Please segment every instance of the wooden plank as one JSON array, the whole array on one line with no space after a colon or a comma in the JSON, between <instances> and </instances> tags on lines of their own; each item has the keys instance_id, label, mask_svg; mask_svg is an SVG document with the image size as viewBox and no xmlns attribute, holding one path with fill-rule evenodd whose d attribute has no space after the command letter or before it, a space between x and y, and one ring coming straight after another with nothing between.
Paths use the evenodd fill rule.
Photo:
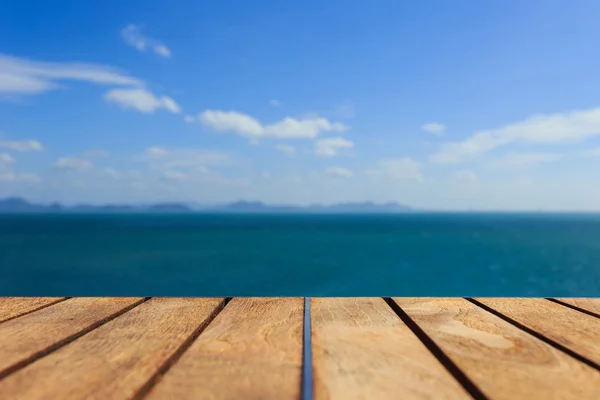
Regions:
<instances>
[{"instance_id":1,"label":"wooden plank","mask_svg":"<svg viewBox=\"0 0 600 400\"><path fill-rule=\"evenodd\" d=\"M394 300L469 378L489 397L495 399L538 399L542 400L561 399L597 399L600 392L600 375L597 371L466 300L458 298L447 299L433 298L395 298Z\"/></svg>"},{"instance_id":2,"label":"wooden plank","mask_svg":"<svg viewBox=\"0 0 600 400\"><path fill-rule=\"evenodd\" d=\"M75 298L66 300L18 318L10 320L0 324L0 377L7 374L38 357L42 356L55 348L68 342L128 308L144 300L141 298Z\"/></svg>"},{"instance_id":3,"label":"wooden plank","mask_svg":"<svg viewBox=\"0 0 600 400\"><path fill-rule=\"evenodd\" d=\"M579 308L587 311L596 315L600 317L600 298L558 298L558 300L562 302Z\"/></svg>"},{"instance_id":4,"label":"wooden plank","mask_svg":"<svg viewBox=\"0 0 600 400\"><path fill-rule=\"evenodd\" d=\"M304 307L302 298L234 298L183 355L179 361L169 370L149 394L147 400L172 399L300 399L302 356L302 332Z\"/></svg>"},{"instance_id":5,"label":"wooden plank","mask_svg":"<svg viewBox=\"0 0 600 400\"><path fill-rule=\"evenodd\" d=\"M0 398L11 399L130 399L150 380L154 377L185 341L193 335L219 306L222 299L177 298L159 299L153 298L130 311L94 330L69 344L9 376L0 382Z\"/></svg>"},{"instance_id":6,"label":"wooden plank","mask_svg":"<svg viewBox=\"0 0 600 400\"><path fill-rule=\"evenodd\" d=\"M58 302L64 299L64 297L0 297L0 323L6 321L42 308Z\"/></svg>"},{"instance_id":7,"label":"wooden plank","mask_svg":"<svg viewBox=\"0 0 600 400\"><path fill-rule=\"evenodd\" d=\"M445 399L470 398L463 388L381 298L311 298L314 389L315 399L407 399L428 398Z\"/></svg>"},{"instance_id":8,"label":"wooden plank","mask_svg":"<svg viewBox=\"0 0 600 400\"><path fill-rule=\"evenodd\" d=\"M526 299L512 298L478 298L477 301L506 316L528 328L552 340L595 363L600 365L600 319L547 300L530 298Z\"/></svg>"}]
</instances>

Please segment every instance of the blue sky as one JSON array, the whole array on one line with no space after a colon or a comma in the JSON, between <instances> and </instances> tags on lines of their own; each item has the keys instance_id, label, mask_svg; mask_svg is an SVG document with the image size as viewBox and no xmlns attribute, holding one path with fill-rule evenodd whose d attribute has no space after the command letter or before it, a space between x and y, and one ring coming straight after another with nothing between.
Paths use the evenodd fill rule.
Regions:
<instances>
[{"instance_id":1,"label":"blue sky","mask_svg":"<svg viewBox=\"0 0 600 400\"><path fill-rule=\"evenodd\" d=\"M419 207L439 209L600 210L600 101L599 2L593 1L362 1L177 1L64 1L60 2L18 1L0 3L0 196L19 195L35 201L88 202L126 202L183 201L211 203L248 199L277 203L299 203L351 201L397 201Z\"/></svg>"}]
</instances>

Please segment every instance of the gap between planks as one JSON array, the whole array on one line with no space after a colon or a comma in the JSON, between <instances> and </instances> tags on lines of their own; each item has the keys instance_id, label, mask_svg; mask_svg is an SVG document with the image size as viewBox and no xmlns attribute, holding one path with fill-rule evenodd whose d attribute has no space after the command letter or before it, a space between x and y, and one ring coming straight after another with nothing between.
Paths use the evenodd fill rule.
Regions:
<instances>
[{"instance_id":1,"label":"gap between planks","mask_svg":"<svg viewBox=\"0 0 600 400\"><path fill-rule=\"evenodd\" d=\"M507 312L507 310L502 310L494 303L498 299L480 298L476 299L472 298L465 299L522 330L576 359L581 362L599 371L600 371L600 364L593 359L598 356L598 346L591 346L593 351L590 357L587 346L581 346L577 341L573 342L563 337L555 331L557 328L545 332L537 326L528 326L527 322ZM571 333L567 326L558 327L559 331L563 327L564 333L569 334ZM580 311L567 307L563 307L567 310L574 312ZM557 304L553 302L548 302L562 308L563 304ZM577 326L570 324L566 324L574 328ZM585 338L593 342L593 339ZM582 316L587 314L581 313ZM575 351L572 347L576 347ZM558 323L562 321L555 321Z\"/></svg>"},{"instance_id":2,"label":"gap between planks","mask_svg":"<svg viewBox=\"0 0 600 400\"><path fill-rule=\"evenodd\" d=\"M18 318L69 299L71 297L7 297L3 298L0 298L0 323L6 322L16 318Z\"/></svg>"},{"instance_id":3,"label":"gap between planks","mask_svg":"<svg viewBox=\"0 0 600 400\"><path fill-rule=\"evenodd\" d=\"M487 395L495 399L509 400L514 399L581 399L596 400L600 381L600 376L596 370L584 364L473 303L461 298L394 298L394 300L469 378L475 384ZM536 318L536 314L529 317Z\"/></svg>"},{"instance_id":4,"label":"gap between planks","mask_svg":"<svg viewBox=\"0 0 600 400\"><path fill-rule=\"evenodd\" d=\"M477 400L486 400L487 397L481 390L452 360L435 342L402 308L398 303L391 298L388 297L383 299L402 321L406 324L425 346L473 398Z\"/></svg>"},{"instance_id":5,"label":"gap between planks","mask_svg":"<svg viewBox=\"0 0 600 400\"><path fill-rule=\"evenodd\" d=\"M206 320L201 323L196 329L180 346L172 355L140 389L132 398L132 400L140 400L146 397L151 390L155 387L162 378L177 362L181 357L201 334L227 305L232 300L231 296L223 300L213 311Z\"/></svg>"},{"instance_id":6,"label":"gap between planks","mask_svg":"<svg viewBox=\"0 0 600 400\"><path fill-rule=\"evenodd\" d=\"M385 301L395 313L410 329L444 367L467 391L470 395L477 399L487 399L484 394L432 339L402 308L391 299L383 297ZM178 362L181 357L223 309L232 298L226 298L221 306L214 310L213 315L204 323L199 326L180 346L135 395L133 399L142 399L157 385L165 374ZM310 298L304 298L302 379L300 383L302 399L313 399L312 391L313 385L312 374L314 369L312 357L311 340L312 336L310 306ZM584 363L600 371L600 366L592 361L561 344L497 310L493 306L484 304L478 299L466 298L469 302L498 317L525 332L551 345L555 348ZM111 316L95 325L81 331L37 353L13 370L17 370L70 343L93 330L127 312L150 298L146 298L116 314ZM546 299L557 305L598 318L600 315L566 302L561 299ZM1 322L6 322L38 311L64 301L69 298L62 298L10 318ZM15 371L0 371L0 379Z\"/></svg>"},{"instance_id":7,"label":"gap between planks","mask_svg":"<svg viewBox=\"0 0 600 400\"><path fill-rule=\"evenodd\" d=\"M547 300L564 306L586 314L600 319L600 299L590 299L568 298L547 298Z\"/></svg>"},{"instance_id":8,"label":"gap between planks","mask_svg":"<svg viewBox=\"0 0 600 400\"><path fill-rule=\"evenodd\" d=\"M77 300L88 302L95 298L73 298L54 303L51 307L43 307L36 312L28 313L22 316L0 324L0 351L4 355L0 360L0 380L26 367L36 361L71 343L90 332L122 315L146 301L149 298L141 298L136 301L127 302L124 297L121 306L107 303L106 307L100 311L99 318L95 320L92 308L90 307L91 314L84 317L90 320L80 322L81 327L73 327L70 321L82 313L81 309L71 307ZM62 322L57 331L52 332L45 329L49 320L53 325L56 317L53 313L64 314ZM1 339L19 336L19 343ZM33 329L29 324L34 323ZM46 343L40 341L45 339Z\"/></svg>"}]
</instances>

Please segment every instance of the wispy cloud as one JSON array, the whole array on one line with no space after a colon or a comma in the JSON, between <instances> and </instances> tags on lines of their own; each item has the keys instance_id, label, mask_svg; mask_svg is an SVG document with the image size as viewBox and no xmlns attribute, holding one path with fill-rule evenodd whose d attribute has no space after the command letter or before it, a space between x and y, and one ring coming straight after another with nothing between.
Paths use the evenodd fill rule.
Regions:
<instances>
[{"instance_id":1,"label":"wispy cloud","mask_svg":"<svg viewBox=\"0 0 600 400\"><path fill-rule=\"evenodd\" d=\"M61 157L54 162L54 167L61 170L82 172L90 170L93 168L93 163L89 160L84 158L72 157Z\"/></svg>"},{"instance_id":2,"label":"wispy cloud","mask_svg":"<svg viewBox=\"0 0 600 400\"><path fill-rule=\"evenodd\" d=\"M37 174L29 173L18 173L14 171L10 170L6 171L0 170L0 181L3 182L16 183L20 182L29 183L37 183L41 181L41 178Z\"/></svg>"},{"instance_id":3,"label":"wispy cloud","mask_svg":"<svg viewBox=\"0 0 600 400\"><path fill-rule=\"evenodd\" d=\"M150 49L159 56L167 58L171 56L171 51L165 44L158 40L146 36L143 32L143 27L139 25L131 24L121 30L121 34L124 41L130 46L136 48L139 52L144 52L148 49Z\"/></svg>"},{"instance_id":4,"label":"wispy cloud","mask_svg":"<svg viewBox=\"0 0 600 400\"><path fill-rule=\"evenodd\" d=\"M422 125L421 128L423 130L434 135L440 136L444 134L446 127L445 125L437 122L430 122Z\"/></svg>"},{"instance_id":5,"label":"wispy cloud","mask_svg":"<svg viewBox=\"0 0 600 400\"><path fill-rule=\"evenodd\" d=\"M189 175L190 174L175 170L166 170L162 172L162 177L168 180L179 181L183 181L187 179Z\"/></svg>"},{"instance_id":6,"label":"wispy cloud","mask_svg":"<svg viewBox=\"0 0 600 400\"><path fill-rule=\"evenodd\" d=\"M7 153L0 153L0 167L9 166L7 165L13 164L16 160L13 156Z\"/></svg>"},{"instance_id":7,"label":"wispy cloud","mask_svg":"<svg viewBox=\"0 0 600 400\"><path fill-rule=\"evenodd\" d=\"M234 159L229 155L225 153L204 149L177 149L154 146L148 148L140 155L135 158L138 161L142 161L148 163L152 168L156 169L165 170L184 167L200 169L208 167L227 166L234 164Z\"/></svg>"},{"instance_id":8,"label":"wispy cloud","mask_svg":"<svg viewBox=\"0 0 600 400\"><path fill-rule=\"evenodd\" d=\"M43 145L39 142L35 140L26 140L22 141L0 141L0 148L8 149L14 151L23 152L36 151L40 151L44 149Z\"/></svg>"},{"instance_id":9,"label":"wispy cloud","mask_svg":"<svg viewBox=\"0 0 600 400\"><path fill-rule=\"evenodd\" d=\"M336 106L334 110L334 114L344 119L349 119L354 117L356 112L355 110L355 106L352 102L346 101L342 103L341 103Z\"/></svg>"},{"instance_id":10,"label":"wispy cloud","mask_svg":"<svg viewBox=\"0 0 600 400\"><path fill-rule=\"evenodd\" d=\"M454 173L454 178L461 181L475 181L478 179L477 175L474 171L470 170L459 170Z\"/></svg>"},{"instance_id":11,"label":"wispy cloud","mask_svg":"<svg viewBox=\"0 0 600 400\"><path fill-rule=\"evenodd\" d=\"M594 148L588 149L582 152L581 153L582 156L587 157L600 157L600 147L598 147Z\"/></svg>"},{"instance_id":12,"label":"wispy cloud","mask_svg":"<svg viewBox=\"0 0 600 400\"><path fill-rule=\"evenodd\" d=\"M341 167L329 167L325 170L325 174L329 176L348 178L352 177L354 175L353 172L345 168Z\"/></svg>"},{"instance_id":13,"label":"wispy cloud","mask_svg":"<svg viewBox=\"0 0 600 400\"><path fill-rule=\"evenodd\" d=\"M92 149L84 152L83 155L84 158L89 158L93 159L102 158L106 158L110 156L110 154L108 151L101 149Z\"/></svg>"},{"instance_id":14,"label":"wispy cloud","mask_svg":"<svg viewBox=\"0 0 600 400\"><path fill-rule=\"evenodd\" d=\"M501 157L493 159L489 162L489 166L503 168L522 168L538 164L556 161L562 158L562 155L554 153L534 153L512 152Z\"/></svg>"},{"instance_id":15,"label":"wispy cloud","mask_svg":"<svg viewBox=\"0 0 600 400\"><path fill-rule=\"evenodd\" d=\"M279 144L274 147L279 151L290 155L291 155L295 154L296 150L295 147L288 145L283 144Z\"/></svg>"},{"instance_id":16,"label":"wispy cloud","mask_svg":"<svg viewBox=\"0 0 600 400\"><path fill-rule=\"evenodd\" d=\"M319 117L300 119L287 117L275 123L264 125L256 119L246 114L233 111L206 110L195 118L205 126L215 131L222 132L232 132L244 137L255 140L263 138L296 139L313 139L323 132L342 132L348 129L346 126L338 122L331 122L324 118Z\"/></svg>"},{"instance_id":17,"label":"wispy cloud","mask_svg":"<svg viewBox=\"0 0 600 400\"><path fill-rule=\"evenodd\" d=\"M341 149L354 147L354 143L352 141L345 139L341 137L336 137L334 138L330 138L318 140L315 143L315 154L321 157L331 157L337 155Z\"/></svg>"},{"instance_id":18,"label":"wispy cloud","mask_svg":"<svg viewBox=\"0 0 600 400\"><path fill-rule=\"evenodd\" d=\"M280 101L276 99L273 99L269 101L270 105L274 106L275 107L280 107L282 105Z\"/></svg>"},{"instance_id":19,"label":"wispy cloud","mask_svg":"<svg viewBox=\"0 0 600 400\"><path fill-rule=\"evenodd\" d=\"M406 157L404 158L388 159L380 160L376 168L367 170L365 171L365 175L370 176L381 176L399 180L410 180L421 181L423 178L421 172L421 164L411 158Z\"/></svg>"},{"instance_id":20,"label":"wispy cloud","mask_svg":"<svg viewBox=\"0 0 600 400\"><path fill-rule=\"evenodd\" d=\"M29 95L43 93L58 88L61 81L82 81L102 85L125 86L142 86L143 82L116 69L101 65L82 63L58 63L37 61L0 54L0 94L19 95Z\"/></svg>"},{"instance_id":21,"label":"wispy cloud","mask_svg":"<svg viewBox=\"0 0 600 400\"><path fill-rule=\"evenodd\" d=\"M169 148L154 146L146 149L143 154L136 156L135 160L146 163L149 170L154 172L161 180L173 184L180 184L184 182L201 184L203 182L229 186L247 185L247 179L234 178L230 178L223 175L220 171L223 167L230 167L235 165L238 161L229 154L212 150L199 148Z\"/></svg>"},{"instance_id":22,"label":"wispy cloud","mask_svg":"<svg viewBox=\"0 0 600 400\"><path fill-rule=\"evenodd\" d=\"M172 113L181 113L181 107L171 98L166 96L158 97L146 89L113 89L105 94L104 99L108 102L114 103L125 109L133 109L143 113L151 113L159 109L164 109Z\"/></svg>"},{"instance_id":23,"label":"wispy cloud","mask_svg":"<svg viewBox=\"0 0 600 400\"><path fill-rule=\"evenodd\" d=\"M507 125L501 128L481 131L475 133L464 141L444 143L440 151L434 154L430 158L432 162L446 164L464 162L487 153L499 147L511 144L554 144L580 141L600 134L600 108L593 109L545 115L535 115L523 121Z\"/></svg>"},{"instance_id":24,"label":"wispy cloud","mask_svg":"<svg viewBox=\"0 0 600 400\"><path fill-rule=\"evenodd\" d=\"M17 161L15 157L10 154L6 153L0 153L0 182L15 183L21 182L30 183L36 183L40 181L40 179L38 175L30 173L20 173L14 170L14 165Z\"/></svg>"},{"instance_id":25,"label":"wispy cloud","mask_svg":"<svg viewBox=\"0 0 600 400\"><path fill-rule=\"evenodd\" d=\"M113 179L119 179L123 176L122 175L120 172L113 168L105 168L100 171L100 174L103 176L109 177Z\"/></svg>"}]
</instances>

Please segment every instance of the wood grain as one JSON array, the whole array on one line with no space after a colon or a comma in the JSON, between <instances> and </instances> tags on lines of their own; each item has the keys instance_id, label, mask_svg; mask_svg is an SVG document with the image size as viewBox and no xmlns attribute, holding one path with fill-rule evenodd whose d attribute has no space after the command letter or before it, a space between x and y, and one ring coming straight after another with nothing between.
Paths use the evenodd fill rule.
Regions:
<instances>
[{"instance_id":1,"label":"wood grain","mask_svg":"<svg viewBox=\"0 0 600 400\"><path fill-rule=\"evenodd\" d=\"M0 324L0 376L5 375L21 365L44 354L54 348L67 342L98 325L119 312L140 302L143 298L76 298L66 300L18 318L10 320Z\"/></svg>"},{"instance_id":2,"label":"wood grain","mask_svg":"<svg viewBox=\"0 0 600 400\"><path fill-rule=\"evenodd\" d=\"M0 381L0 398L33 400L38 399L130 399L147 382L154 376L169 358L209 317L222 301L221 299L179 298L153 298L130 311L92 331L82 337Z\"/></svg>"},{"instance_id":3,"label":"wood grain","mask_svg":"<svg viewBox=\"0 0 600 400\"><path fill-rule=\"evenodd\" d=\"M302 355L302 332L304 307L302 298L234 298L207 328L148 395L147 400L173 399L300 399Z\"/></svg>"},{"instance_id":4,"label":"wood grain","mask_svg":"<svg viewBox=\"0 0 600 400\"><path fill-rule=\"evenodd\" d=\"M525 299L515 298L478 298L476 300L521 324L556 342L594 362L600 365L600 319L547 300L530 298Z\"/></svg>"},{"instance_id":5,"label":"wood grain","mask_svg":"<svg viewBox=\"0 0 600 400\"><path fill-rule=\"evenodd\" d=\"M600 298L558 298L557 300L561 301L570 305L577 307L595 314L600 317Z\"/></svg>"},{"instance_id":6,"label":"wood grain","mask_svg":"<svg viewBox=\"0 0 600 400\"><path fill-rule=\"evenodd\" d=\"M315 399L422 399L426 398L446 399L469 398L466 392L452 376L381 298L313 298L311 302L314 386Z\"/></svg>"},{"instance_id":7,"label":"wood grain","mask_svg":"<svg viewBox=\"0 0 600 400\"><path fill-rule=\"evenodd\" d=\"M58 302L64 299L64 297L0 297L0 323L5 321L31 312Z\"/></svg>"},{"instance_id":8,"label":"wood grain","mask_svg":"<svg viewBox=\"0 0 600 400\"><path fill-rule=\"evenodd\" d=\"M538 399L542 400L561 399L597 399L600 392L600 375L597 371L466 300L458 298L447 299L435 298L394 298L394 300L469 378L489 397L495 399Z\"/></svg>"}]
</instances>

